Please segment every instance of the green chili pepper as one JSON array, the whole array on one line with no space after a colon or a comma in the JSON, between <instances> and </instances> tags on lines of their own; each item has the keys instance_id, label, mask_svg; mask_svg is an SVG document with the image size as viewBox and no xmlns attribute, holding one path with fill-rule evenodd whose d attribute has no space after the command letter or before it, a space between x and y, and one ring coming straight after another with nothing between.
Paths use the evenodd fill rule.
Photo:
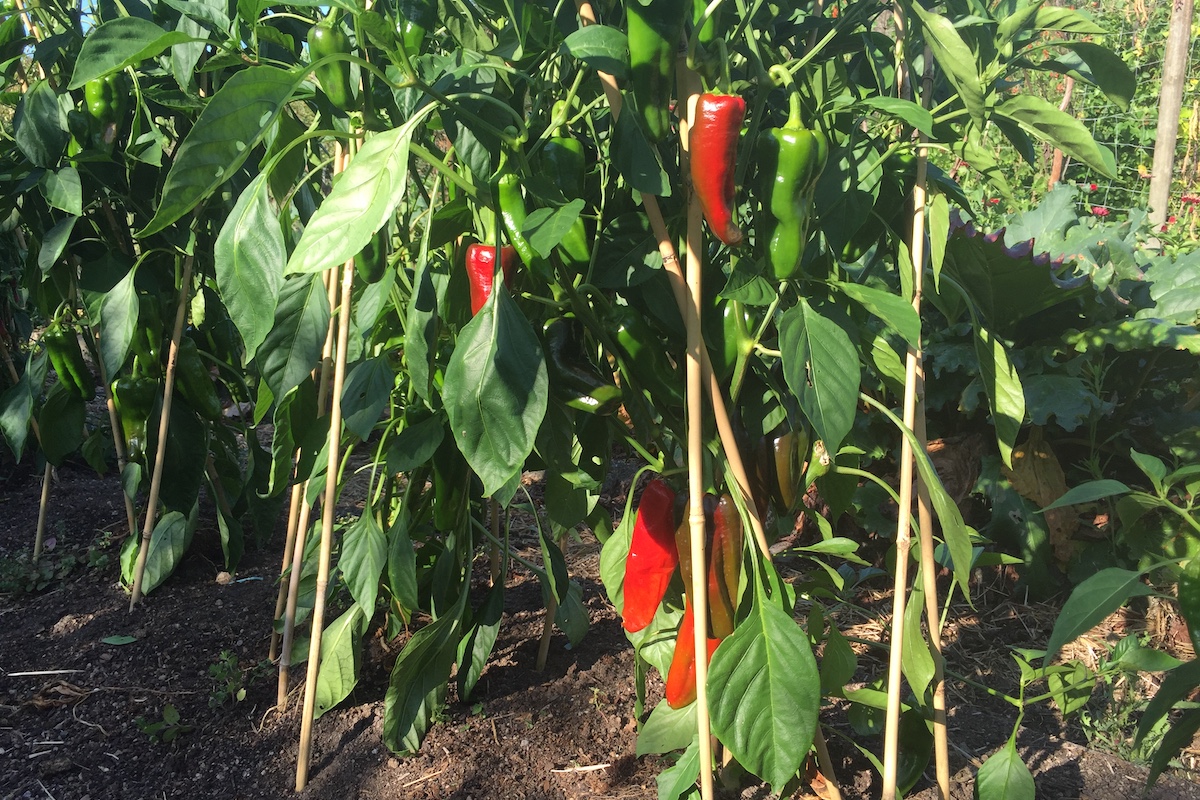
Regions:
<instances>
[{"instance_id":1,"label":"green chili pepper","mask_svg":"<svg viewBox=\"0 0 1200 800\"><path fill-rule=\"evenodd\" d=\"M509 241L519 257L532 273L548 283L553 283L553 275L549 270L545 261L539 258L522 230L527 217L527 213L520 180L517 174L509 169L506 163L502 163L495 187L497 210Z\"/></svg>"},{"instance_id":2,"label":"green chili pepper","mask_svg":"<svg viewBox=\"0 0 1200 800\"><path fill-rule=\"evenodd\" d=\"M380 281L386 272L388 265L388 251L391 239L389 227L386 223L372 237L362 251L355 256L354 261L356 273L359 279L366 283L372 284Z\"/></svg>"},{"instance_id":3,"label":"green chili pepper","mask_svg":"<svg viewBox=\"0 0 1200 800\"><path fill-rule=\"evenodd\" d=\"M122 377L114 381L111 387L115 406L125 442L127 460L144 464L148 441L147 434L147 425L158 397L159 383L157 379L146 377Z\"/></svg>"},{"instance_id":4,"label":"green chili pepper","mask_svg":"<svg viewBox=\"0 0 1200 800\"><path fill-rule=\"evenodd\" d=\"M414 58L421 52L427 33L435 27L438 21L436 0L399 0L394 5L396 31L409 58Z\"/></svg>"},{"instance_id":5,"label":"green chili pepper","mask_svg":"<svg viewBox=\"0 0 1200 800\"><path fill-rule=\"evenodd\" d=\"M645 132L652 143L657 143L665 138L670 128L670 102L674 86L674 68L681 34L688 10L686 0L630 0L626 3L627 37L630 54L630 84L637 111Z\"/></svg>"},{"instance_id":6,"label":"green chili pepper","mask_svg":"<svg viewBox=\"0 0 1200 800\"><path fill-rule=\"evenodd\" d=\"M210 375L199 353L196 343L188 336L181 339L177 356L176 371L180 392L191 407L203 417L210 420L216 420L222 418L223 410Z\"/></svg>"},{"instance_id":7,"label":"green chili pepper","mask_svg":"<svg viewBox=\"0 0 1200 800\"><path fill-rule=\"evenodd\" d=\"M92 399L95 394L95 380L84 359L77 335L74 329L62 325L56 319L47 329L42 337L52 365L59 381L76 396L86 400Z\"/></svg>"},{"instance_id":8,"label":"green chili pepper","mask_svg":"<svg viewBox=\"0 0 1200 800\"><path fill-rule=\"evenodd\" d=\"M315 69L315 75L319 82L322 90L333 105L341 111L346 112L357 110L359 106L359 99L351 86L350 75L350 63L345 60L337 60L321 65ZM332 12L330 15L310 29L308 40L309 44L310 60L315 61L333 55L351 54L352 48L348 37Z\"/></svg>"},{"instance_id":9,"label":"green chili pepper","mask_svg":"<svg viewBox=\"0 0 1200 800\"><path fill-rule=\"evenodd\" d=\"M817 181L824 167L828 152L828 141L822 132L805 128L802 121L799 95L793 90L790 95L790 114L784 128L771 128L761 135L757 152L759 158L760 194L764 212L768 246L768 258L773 276L780 281L798 277L803 256L811 213L812 199Z\"/></svg>"},{"instance_id":10,"label":"green chili pepper","mask_svg":"<svg viewBox=\"0 0 1200 800\"><path fill-rule=\"evenodd\" d=\"M110 152L124 118L128 100L121 82L121 73L115 73L86 82L84 89L85 106L94 123L92 127L92 144L99 149Z\"/></svg>"},{"instance_id":11,"label":"green chili pepper","mask_svg":"<svg viewBox=\"0 0 1200 800\"><path fill-rule=\"evenodd\" d=\"M621 351L621 367L639 388L648 391L654 402L678 408L683 406L682 381L677 370L669 361L662 347L660 337L651 331L644 318L635 310L627 306L614 306L609 322L617 345Z\"/></svg>"},{"instance_id":12,"label":"green chili pepper","mask_svg":"<svg viewBox=\"0 0 1200 800\"><path fill-rule=\"evenodd\" d=\"M622 392L610 379L606 380L592 364L584 351L580 323L573 317L560 317L549 320L544 327L544 340L552 390L572 408L600 415L613 413L621 404Z\"/></svg>"},{"instance_id":13,"label":"green chili pepper","mask_svg":"<svg viewBox=\"0 0 1200 800\"><path fill-rule=\"evenodd\" d=\"M567 200L583 198L585 194L586 158L583 143L568 136L560 129L543 147L540 158L543 172L551 178ZM567 265L577 271L585 269L590 263L590 241L584 220L578 217L558 246L558 251ZM558 116L562 101L555 104L554 116Z\"/></svg>"}]
</instances>

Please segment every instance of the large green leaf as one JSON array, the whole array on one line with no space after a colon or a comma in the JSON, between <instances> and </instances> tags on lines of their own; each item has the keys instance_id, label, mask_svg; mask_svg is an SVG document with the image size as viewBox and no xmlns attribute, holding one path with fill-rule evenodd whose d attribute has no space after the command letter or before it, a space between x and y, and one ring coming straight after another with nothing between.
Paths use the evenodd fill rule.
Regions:
<instances>
[{"instance_id":1,"label":"large green leaf","mask_svg":"<svg viewBox=\"0 0 1200 800\"><path fill-rule=\"evenodd\" d=\"M82 184L78 170L70 166L64 166L55 171L48 171L44 174L41 184L43 194L48 204L76 217L82 216L83 212L82 199Z\"/></svg>"},{"instance_id":2,"label":"large green leaf","mask_svg":"<svg viewBox=\"0 0 1200 800\"><path fill-rule=\"evenodd\" d=\"M1076 118L1062 111L1044 99L1026 93L1006 96L1002 102L996 105L994 112L998 115L1012 120L1022 127L1027 133L1060 149L1066 154L1084 163L1108 177L1116 177L1116 167L1115 156L1110 149L1095 142L1087 128Z\"/></svg>"},{"instance_id":3,"label":"large green leaf","mask_svg":"<svg viewBox=\"0 0 1200 800\"><path fill-rule=\"evenodd\" d=\"M496 641L504 608L504 581L497 581L488 592L469 629L460 642L458 649L458 661L459 667L457 675L458 695L461 702L468 701L480 677Z\"/></svg>"},{"instance_id":4,"label":"large green leaf","mask_svg":"<svg viewBox=\"0 0 1200 800\"><path fill-rule=\"evenodd\" d=\"M415 125L423 120L423 115L410 120L401 127L369 138L335 182L333 189L309 221L287 265L287 273L320 272L353 258L367 245L371 238L389 219L404 195L407 184L410 139Z\"/></svg>"},{"instance_id":5,"label":"large green leaf","mask_svg":"<svg viewBox=\"0 0 1200 800\"><path fill-rule=\"evenodd\" d=\"M274 324L262 345L258 357L260 371L275 397L281 398L306 378L317 364L329 325L330 311L326 290L317 275L295 276L284 282L275 312Z\"/></svg>"},{"instance_id":6,"label":"large green leaf","mask_svg":"<svg viewBox=\"0 0 1200 800\"><path fill-rule=\"evenodd\" d=\"M678 800L683 797L689 800L700 795L696 785L699 775L700 766L698 736L694 733L691 740L678 762L655 777L658 789L657 800Z\"/></svg>"},{"instance_id":7,"label":"large green leaf","mask_svg":"<svg viewBox=\"0 0 1200 800\"><path fill-rule=\"evenodd\" d=\"M975 57L950 20L932 11L928 11L918 2L905 3L906 10L921 20L925 40L950 83L958 93L969 113L978 123L982 124L985 112L984 91L979 75Z\"/></svg>"},{"instance_id":8,"label":"large green leaf","mask_svg":"<svg viewBox=\"0 0 1200 800\"><path fill-rule=\"evenodd\" d=\"M1107 568L1095 574L1077 586L1068 599L1058 617L1046 648L1043 664L1049 665L1062 647L1097 625L1109 614L1123 606L1130 598L1154 594L1153 590L1141 580L1141 573L1117 568Z\"/></svg>"},{"instance_id":9,"label":"large green leaf","mask_svg":"<svg viewBox=\"0 0 1200 800\"><path fill-rule=\"evenodd\" d=\"M1158 690L1147 705L1138 723L1135 745L1141 742L1164 716L1169 713L1174 706L1191 694L1200 683L1200 658L1186 663L1166 674Z\"/></svg>"},{"instance_id":10,"label":"large green leaf","mask_svg":"<svg viewBox=\"0 0 1200 800\"><path fill-rule=\"evenodd\" d=\"M99 348L107 376L119 375L133 340L139 318L140 304L135 286L136 265L104 295L99 305L99 325L100 333Z\"/></svg>"},{"instance_id":11,"label":"large green leaf","mask_svg":"<svg viewBox=\"0 0 1200 800\"><path fill-rule=\"evenodd\" d=\"M342 411L346 428L364 440L368 439L374 426L380 419L391 398L391 393L396 377L385 354L359 363L347 377L342 394Z\"/></svg>"},{"instance_id":12,"label":"large green leaf","mask_svg":"<svg viewBox=\"0 0 1200 800\"><path fill-rule=\"evenodd\" d=\"M1147 780L1147 786L1152 785L1183 748L1191 744L1196 733L1200 728L1200 708L1193 708L1186 711L1174 723L1164 736L1151 761L1150 770Z\"/></svg>"},{"instance_id":13,"label":"large green leaf","mask_svg":"<svg viewBox=\"0 0 1200 800\"><path fill-rule=\"evenodd\" d=\"M707 683L713 732L743 766L766 781L779 792L805 762L815 734L821 695L819 672L807 636L787 613L769 599L756 580L755 602L750 614L717 649L711 662Z\"/></svg>"},{"instance_id":14,"label":"large green leaf","mask_svg":"<svg viewBox=\"0 0 1200 800\"><path fill-rule=\"evenodd\" d=\"M1042 69L1049 69L1098 86L1106 97L1123 110L1127 110L1136 89L1136 77L1121 57L1105 47L1089 42L1064 42L1055 45L1071 51L1070 55L1036 65Z\"/></svg>"},{"instance_id":15,"label":"large green leaf","mask_svg":"<svg viewBox=\"0 0 1200 800\"><path fill-rule=\"evenodd\" d=\"M381 577L387 561L388 541L369 506L349 528L344 535L338 566L343 575L351 595L368 616L373 614Z\"/></svg>"},{"instance_id":16,"label":"large green leaf","mask_svg":"<svg viewBox=\"0 0 1200 800\"><path fill-rule=\"evenodd\" d=\"M650 754L664 754L685 748L695 735L697 726L696 715L697 706L694 702L677 709L670 706L665 699L659 701L638 733L634 752L638 757Z\"/></svg>"},{"instance_id":17,"label":"large green leaf","mask_svg":"<svg viewBox=\"0 0 1200 800\"><path fill-rule=\"evenodd\" d=\"M47 81L39 81L31 85L20 98L13 120L13 138L19 150L35 166L53 169L61 156L69 138L66 113L63 103Z\"/></svg>"},{"instance_id":18,"label":"large green leaf","mask_svg":"<svg viewBox=\"0 0 1200 800\"><path fill-rule=\"evenodd\" d=\"M240 333L244 345L246 361L250 361L272 328L277 300L283 283L283 271L287 255L282 230L269 202L267 177L260 173L243 192L221 228L214 247L214 262L217 284L230 317Z\"/></svg>"},{"instance_id":19,"label":"large green leaf","mask_svg":"<svg viewBox=\"0 0 1200 800\"><path fill-rule=\"evenodd\" d=\"M131 16L110 19L89 32L83 41L68 88L73 90L81 87L89 81L107 75L156 55L175 44L192 41L193 37L186 33L178 31L167 32L149 20Z\"/></svg>"},{"instance_id":20,"label":"large green leaf","mask_svg":"<svg viewBox=\"0 0 1200 800\"><path fill-rule=\"evenodd\" d=\"M266 66L254 66L234 74L210 100L177 151L165 181L160 202L153 218L136 236L142 238L160 231L178 220L234 175L275 122L281 110L303 78L303 74Z\"/></svg>"},{"instance_id":21,"label":"large green leaf","mask_svg":"<svg viewBox=\"0 0 1200 800\"><path fill-rule=\"evenodd\" d=\"M857 351L847 332L833 320L819 313L802 296L798 304L784 314L780 322L780 345L783 355L784 376L789 387L796 396L805 414L830 453L836 453L852 426L855 414L861 374Z\"/></svg>"},{"instance_id":22,"label":"large green leaf","mask_svg":"<svg viewBox=\"0 0 1200 800\"><path fill-rule=\"evenodd\" d=\"M902 664L904 674L914 695L919 698L924 698L926 690L933 679L935 673L933 657L923 631L921 622L924 614L924 593L919 582L915 582L908 599L905 609L902 631L903 639Z\"/></svg>"},{"instance_id":23,"label":"large green leaf","mask_svg":"<svg viewBox=\"0 0 1200 800\"><path fill-rule=\"evenodd\" d=\"M443 393L448 418L459 448L483 483L485 496L491 496L501 489L522 466L530 453L547 405L547 372L543 350L528 321L501 285L492 295L488 302L461 332L446 370Z\"/></svg>"},{"instance_id":24,"label":"large green leaf","mask_svg":"<svg viewBox=\"0 0 1200 800\"><path fill-rule=\"evenodd\" d=\"M1009 358L1004 344L989 331L976 325L973 338L980 371L980 378L987 395L1001 455L1006 465L1011 466L1011 454L1025 417L1025 399L1020 379Z\"/></svg>"},{"instance_id":25,"label":"large green leaf","mask_svg":"<svg viewBox=\"0 0 1200 800\"><path fill-rule=\"evenodd\" d=\"M1146 271L1145 279L1151 282L1150 294L1156 305L1138 316L1150 316L1186 325L1196 325L1200 320L1200 251L1193 251L1174 260L1166 257L1157 258Z\"/></svg>"},{"instance_id":26,"label":"large green leaf","mask_svg":"<svg viewBox=\"0 0 1200 800\"><path fill-rule=\"evenodd\" d=\"M836 281L835 285L848 296L899 333L913 347L919 347L921 326L919 316L908 301L901 297L881 289L860 284Z\"/></svg>"},{"instance_id":27,"label":"large green leaf","mask_svg":"<svg viewBox=\"0 0 1200 800\"><path fill-rule=\"evenodd\" d=\"M628 43L625 34L615 28L602 25L591 25L575 31L565 38L562 47L574 57L582 61L593 69L608 73L619 78L624 78L628 70Z\"/></svg>"},{"instance_id":28,"label":"large green leaf","mask_svg":"<svg viewBox=\"0 0 1200 800\"><path fill-rule=\"evenodd\" d=\"M383 738L386 745L394 752L401 755L416 753L438 708L455 658L467 592L463 589L454 608L414 634L401 652L392 670L384 706Z\"/></svg>"},{"instance_id":29,"label":"large green leaf","mask_svg":"<svg viewBox=\"0 0 1200 800\"><path fill-rule=\"evenodd\" d=\"M1016 748L1015 738L1010 738L1006 745L987 759L979 769L975 784L974 797L978 800L1033 800L1037 794L1033 777L1021 758Z\"/></svg>"},{"instance_id":30,"label":"large green leaf","mask_svg":"<svg viewBox=\"0 0 1200 800\"><path fill-rule=\"evenodd\" d=\"M180 511L192 509L196 503L205 474L206 457L209 451L209 441L210 427L184 403L172 403L160 498L164 508Z\"/></svg>"},{"instance_id":31,"label":"large green leaf","mask_svg":"<svg viewBox=\"0 0 1200 800\"><path fill-rule=\"evenodd\" d=\"M154 527L148 549L143 577L142 591L148 594L160 585L177 567L190 543L195 523L179 511L170 511L162 516Z\"/></svg>"},{"instance_id":32,"label":"large green leaf","mask_svg":"<svg viewBox=\"0 0 1200 800\"><path fill-rule=\"evenodd\" d=\"M1070 330L1063 333L1063 341L1080 352L1111 346L1118 351L1149 350L1161 347L1183 351L1200 356L1200 330L1190 325L1175 325L1160 319L1127 319L1121 321L1089 328L1081 332Z\"/></svg>"},{"instance_id":33,"label":"large green leaf","mask_svg":"<svg viewBox=\"0 0 1200 800\"><path fill-rule=\"evenodd\" d=\"M366 621L366 615L359 604L355 603L325 628L321 636L320 661L315 693L314 719L319 717L345 699L357 684L361 654L361 633Z\"/></svg>"},{"instance_id":34,"label":"large green leaf","mask_svg":"<svg viewBox=\"0 0 1200 800\"><path fill-rule=\"evenodd\" d=\"M14 455L17 462L21 460L25 443L27 439L29 426L33 408L33 396L28 371L26 371L17 383L7 389L0 398L0 430Z\"/></svg>"}]
</instances>

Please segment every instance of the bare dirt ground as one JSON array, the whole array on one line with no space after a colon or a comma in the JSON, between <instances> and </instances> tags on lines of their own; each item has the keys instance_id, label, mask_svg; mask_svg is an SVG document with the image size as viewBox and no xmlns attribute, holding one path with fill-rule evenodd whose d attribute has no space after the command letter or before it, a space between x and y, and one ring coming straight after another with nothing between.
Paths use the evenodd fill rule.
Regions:
<instances>
[{"instance_id":1,"label":"bare dirt ground","mask_svg":"<svg viewBox=\"0 0 1200 800\"><path fill-rule=\"evenodd\" d=\"M294 688L288 712L274 712L275 673L260 663L266 657L282 543L278 532L266 548L248 553L231 584L219 585L220 551L210 514L178 572L131 614L126 593L117 586L117 555L124 514L114 477L98 478L83 465L59 469L49 527L54 543L45 558L64 573L41 591L0 594L0 799L279 798L293 793L301 691ZM348 700L316 722L311 778L303 798L356 798L581 800L656 797L655 776L671 762L661 757L636 758L632 651L598 580L598 547L588 535L567 554L571 572L582 585L592 631L575 650L556 632L545 671L533 670L544 612L537 580L517 567L508 575L505 617L493 657L470 704L459 703L451 691L447 707L416 756L398 760L381 743L382 706L388 675L403 641L387 642L375 631L359 685ZM1145 769L1088 747L1081 729L1041 705L1027 716L1017 742L1044 798L1200 798L1200 786L1182 769L1164 777L1144 795ZM1015 670L1006 648L1043 646L1054 618L1053 607L1024 605L998 586L976 589L976 611L963 607L946 633L949 668L1005 692L1015 689ZM1016 716L1016 709L961 682L949 682L954 798L969 798L978 763L1007 740ZM32 546L40 489L40 472L7 462L0 478L0 564ZM879 778L853 745L843 709L832 705L822 713L846 800L879 797ZM167 705L178 711L178 734L168 743L148 735L141 726L163 720ZM211 668L236 659L236 668L223 670L246 688L245 699L226 698ZM769 798L768 788L755 784L721 790L725 798ZM880 673L886 665L864 649L859 664L863 680ZM910 796L931 800L932 766ZM878 586L856 599L865 606L887 600ZM629 486L621 484L608 500L618 509ZM805 783L788 796L811 797L815 789ZM877 635L863 618L854 635ZM134 637L128 644L104 643L112 636ZM651 678L651 705L662 690ZM1118 619L1107 630L1123 633Z\"/></svg>"}]
</instances>

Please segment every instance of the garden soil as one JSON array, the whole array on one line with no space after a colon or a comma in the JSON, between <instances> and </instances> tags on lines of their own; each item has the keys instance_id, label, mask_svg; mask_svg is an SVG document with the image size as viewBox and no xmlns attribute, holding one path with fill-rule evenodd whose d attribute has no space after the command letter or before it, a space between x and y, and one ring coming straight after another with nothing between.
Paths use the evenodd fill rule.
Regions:
<instances>
[{"instance_id":1,"label":"garden soil","mask_svg":"<svg viewBox=\"0 0 1200 800\"><path fill-rule=\"evenodd\" d=\"M117 555L124 514L116 480L68 463L52 483L47 561L64 573L40 591L0 594L0 800L151 800L155 798L282 798L293 796L302 687L294 685L286 712L275 712L276 674L261 663L267 655L282 543L279 530L264 548L249 551L234 576L223 576L216 525L204 522L178 571L130 614L127 594L117 584ZM386 642L378 626L369 631L359 685L349 698L315 723L310 781L299 797L428 800L570 800L656 797L655 776L671 763L663 756L635 757L633 654L598 578L598 545L588 533L568 546L567 561L582 590L592 629L574 649L555 631L544 671L534 670L544 613L537 579L517 567L506 576L506 606L500 637L473 699L461 703L453 692L417 755L398 758L382 743L383 703L389 672L406 637ZM1200 798L1200 786L1179 769L1144 794L1145 769L1088 747L1082 731L1041 706L1027 715L1016 741L1035 775L1040 799ZM981 684L1012 692L1016 670L1006 648L1043 646L1055 612L1011 599L1000 587L979 587L974 611L964 606L946 633L949 667ZM950 731L955 798L970 798L977 764L1008 740L1017 715L1012 707L961 682L950 682ZM7 564L33 544L41 473L7 461L0 479L0 562ZM857 749L843 709L832 705L822 712L846 800L879 797L880 780ZM175 737L167 743L142 729L163 720L168 705L179 713ZM619 512L628 489L629 473L617 477L603 499ZM720 789L722 798L774 798L764 785ZM788 797L829 797L819 778L789 787ZM858 666L864 680L882 673L886 665L863 649ZM934 799L930 766L910 797ZM514 540L536 560L536 537L517 528ZM881 585L855 599L866 606L889 602ZM661 682L651 676L649 706L661 696ZM219 677L234 679L234 697L229 693ZM861 616L838 624L872 624ZM856 743L878 750L878 741ZM239 702L235 684L247 689Z\"/></svg>"}]
</instances>

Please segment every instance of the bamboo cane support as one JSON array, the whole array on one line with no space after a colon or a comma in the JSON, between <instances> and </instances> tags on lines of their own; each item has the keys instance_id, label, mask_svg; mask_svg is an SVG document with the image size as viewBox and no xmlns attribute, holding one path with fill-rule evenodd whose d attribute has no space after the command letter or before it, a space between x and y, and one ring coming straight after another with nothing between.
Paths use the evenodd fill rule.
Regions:
<instances>
[{"instance_id":1,"label":"bamboo cane support","mask_svg":"<svg viewBox=\"0 0 1200 800\"><path fill-rule=\"evenodd\" d=\"M303 708L297 770L296 791L302 791L307 783L316 688L319 669L320 651L331 556L342 421L341 396L344 384L348 346L354 269L353 259L348 259L343 266L342 283L338 320L338 339L332 386L327 472L322 509L321 542Z\"/></svg>"},{"instance_id":2,"label":"bamboo cane support","mask_svg":"<svg viewBox=\"0 0 1200 800\"><path fill-rule=\"evenodd\" d=\"M52 477L52 467L48 461L45 467L39 509L39 515L35 535L32 557L34 565L38 562L43 546L49 499L49 488ZM4 361L11 380L15 384L20 380L6 343L0 340L0 356ZM30 425L40 446L41 441L40 430L36 418L31 417Z\"/></svg>"},{"instance_id":3,"label":"bamboo cane support","mask_svg":"<svg viewBox=\"0 0 1200 800\"><path fill-rule=\"evenodd\" d=\"M303 498L303 482L297 482L292 488L289 504L289 513L285 539L285 543L280 572L280 578L273 620L280 620L286 609L289 583L284 580L293 558L296 543L300 505ZM276 631L273 623L269 647L268 660L274 663L277 657L282 632Z\"/></svg>"},{"instance_id":4,"label":"bamboo cane support","mask_svg":"<svg viewBox=\"0 0 1200 800\"><path fill-rule=\"evenodd\" d=\"M288 576L287 592L279 666L277 694L277 708L281 711L286 708L295 624L299 595L299 585L302 571L312 505L307 501L309 481L305 480L293 490L300 498L295 540L292 550L290 572ZM328 398L336 334L337 317L331 317L322 351L322 360L316 372L318 383L317 413L325 409ZM333 271L329 270L323 275L329 307L333 310L337 305L337 291L339 283L335 278ZM344 165L340 146L335 158L335 170L340 172Z\"/></svg>"},{"instance_id":5,"label":"bamboo cane support","mask_svg":"<svg viewBox=\"0 0 1200 800\"><path fill-rule=\"evenodd\" d=\"M147 502L146 513L138 555L134 571L134 580L129 608L131 613L141 597L146 561L156 516L156 510L161 486L173 393L179 344L186 316L193 261L193 255L185 256L181 280L180 293L170 345L164 381L164 395L160 420L154 468Z\"/></svg>"}]
</instances>

